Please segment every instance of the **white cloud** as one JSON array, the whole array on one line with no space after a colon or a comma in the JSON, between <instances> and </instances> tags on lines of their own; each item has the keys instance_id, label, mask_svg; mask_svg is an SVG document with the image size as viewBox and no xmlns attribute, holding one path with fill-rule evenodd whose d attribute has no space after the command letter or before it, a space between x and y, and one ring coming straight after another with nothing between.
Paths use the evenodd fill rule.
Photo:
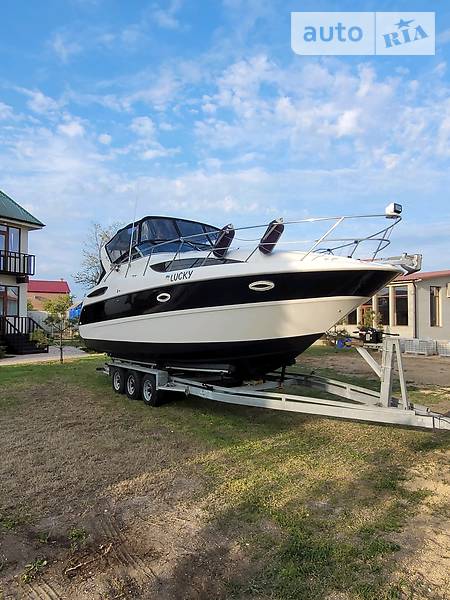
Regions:
<instances>
[{"instance_id":1,"label":"white cloud","mask_svg":"<svg viewBox=\"0 0 450 600\"><path fill-rule=\"evenodd\" d=\"M149 105L158 110L164 110L171 101L173 101L177 93L181 87L181 83L177 77L169 70L163 70L152 82L129 95L125 99L125 106L129 106L141 102Z\"/></svg>"},{"instance_id":2,"label":"white cloud","mask_svg":"<svg viewBox=\"0 0 450 600\"><path fill-rule=\"evenodd\" d=\"M159 124L159 129L162 131L172 131L176 128L175 127L172 123L165 121L164 121Z\"/></svg>"},{"instance_id":3,"label":"white cloud","mask_svg":"<svg viewBox=\"0 0 450 600\"><path fill-rule=\"evenodd\" d=\"M71 138L79 137L84 136L85 130L82 124L79 121L73 120L59 125L58 130L63 134Z\"/></svg>"},{"instance_id":4,"label":"white cloud","mask_svg":"<svg viewBox=\"0 0 450 600\"><path fill-rule=\"evenodd\" d=\"M358 121L360 114L360 109L352 109L344 111L338 118L336 125L336 134L338 138L345 136L350 136L360 131L358 125Z\"/></svg>"},{"instance_id":5,"label":"white cloud","mask_svg":"<svg viewBox=\"0 0 450 600\"><path fill-rule=\"evenodd\" d=\"M441 76L445 75L447 68L447 64L445 61L441 61L433 70L433 72L438 75Z\"/></svg>"},{"instance_id":6,"label":"white cloud","mask_svg":"<svg viewBox=\"0 0 450 600\"><path fill-rule=\"evenodd\" d=\"M112 136L108 134L104 133L103 133L98 136L98 140L101 144L106 145L107 145L111 144L112 140Z\"/></svg>"},{"instance_id":7,"label":"white cloud","mask_svg":"<svg viewBox=\"0 0 450 600\"><path fill-rule=\"evenodd\" d=\"M131 123L130 128L138 137L137 142L128 146L127 152L137 154L142 160L152 160L157 158L168 157L172 156L180 152L180 148L167 148L157 141L156 136L156 127L154 121L149 117L143 116L134 118Z\"/></svg>"},{"instance_id":8,"label":"white cloud","mask_svg":"<svg viewBox=\"0 0 450 600\"><path fill-rule=\"evenodd\" d=\"M126 46L131 47L135 46L142 38L144 34L140 25L131 25L122 30L120 37L121 40Z\"/></svg>"},{"instance_id":9,"label":"white cloud","mask_svg":"<svg viewBox=\"0 0 450 600\"><path fill-rule=\"evenodd\" d=\"M0 120L8 120L13 118L13 112L12 107L2 102L0 102Z\"/></svg>"},{"instance_id":10,"label":"white cloud","mask_svg":"<svg viewBox=\"0 0 450 600\"><path fill-rule=\"evenodd\" d=\"M39 90L32 90L24 88L15 88L19 91L29 97L29 99L27 102L27 106L34 112L38 114L42 114L51 113L60 110L60 103L48 96Z\"/></svg>"},{"instance_id":11,"label":"white cloud","mask_svg":"<svg viewBox=\"0 0 450 600\"><path fill-rule=\"evenodd\" d=\"M67 63L71 57L81 52L83 48L82 48L81 44L76 41L68 39L68 37L60 32L56 32L49 43L50 47L56 55L63 63Z\"/></svg>"},{"instance_id":12,"label":"white cloud","mask_svg":"<svg viewBox=\"0 0 450 600\"><path fill-rule=\"evenodd\" d=\"M118 94L85 93L69 89L64 94L65 101L74 103L83 106L88 106L92 104L100 106L107 109L119 112L128 112L130 108L129 104L124 101Z\"/></svg>"},{"instance_id":13,"label":"white cloud","mask_svg":"<svg viewBox=\"0 0 450 600\"><path fill-rule=\"evenodd\" d=\"M168 149L159 144L154 144L153 147L147 149L143 151L140 155L142 159L147 160L151 160L157 158L171 156L175 154L180 150L176 149Z\"/></svg>"},{"instance_id":14,"label":"white cloud","mask_svg":"<svg viewBox=\"0 0 450 600\"><path fill-rule=\"evenodd\" d=\"M139 136L148 140L153 140L156 130L155 125L152 119L146 116L141 117L137 117L132 120L130 127L130 129L134 132Z\"/></svg>"},{"instance_id":15,"label":"white cloud","mask_svg":"<svg viewBox=\"0 0 450 600\"><path fill-rule=\"evenodd\" d=\"M152 11L151 16L152 20L160 27L164 29L171 29L173 30L181 28L181 24L176 15L181 7L181 0L172 0L169 4L167 8L164 9L157 5Z\"/></svg>"},{"instance_id":16,"label":"white cloud","mask_svg":"<svg viewBox=\"0 0 450 600\"><path fill-rule=\"evenodd\" d=\"M390 170L394 168L398 165L400 157L398 154L387 154L382 157L382 159L384 164L386 168L386 169Z\"/></svg>"}]
</instances>

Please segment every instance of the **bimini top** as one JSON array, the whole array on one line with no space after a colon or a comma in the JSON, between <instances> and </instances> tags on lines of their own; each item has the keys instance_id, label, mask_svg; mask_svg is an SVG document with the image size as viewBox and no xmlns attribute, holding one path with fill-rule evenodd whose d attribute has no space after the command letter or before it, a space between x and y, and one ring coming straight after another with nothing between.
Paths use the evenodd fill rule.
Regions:
<instances>
[{"instance_id":1,"label":"bimini top","mask_svg":"<svg viewBox=\"0 0 450 600\"><path fill-rule=\"evenodd\" d=\"M176 218L157 216L148 216L138 221L130 224L120 230L116 234L106 245L106 251L111 263L119 263L127 259L131 247L133 259L139 256L147 256L156 252L183 252L195 250L208 250L213 248L220 230L213 226L199 222Z\"/></svg>"}]
</instances>

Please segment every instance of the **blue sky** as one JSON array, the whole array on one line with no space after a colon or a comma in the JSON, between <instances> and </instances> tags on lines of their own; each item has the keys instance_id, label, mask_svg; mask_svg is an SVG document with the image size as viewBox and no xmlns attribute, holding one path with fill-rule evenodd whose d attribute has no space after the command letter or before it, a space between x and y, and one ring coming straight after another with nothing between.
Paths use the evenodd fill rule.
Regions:
<instances>
[{"instance_id":1,"label":"blue sky","mask_svg":"<svg viewBox=\"0 0 450 600\"><path fill-rule=\"evenodd\" d=\"M78 269L82 244L91 222L130 222L137 202L137 214L168 214L201 219L220 225L230 222L239 225L277 217L380 212L389 201L403 203L406 218L396 233L394 251L424 252L426 269L450 268L450 80L450 8L443 3L409 1L349 2L299 2L268 0L171 0L162 2L103 0L5 0L2 4L2 32L0 44L0 187L47 224L46 230L31 235L31 248L38 256L38 276L48 278L68 277ZM290 46L290 12L307 10L414 11L436 10L437 45L436 56L303 57L293 53Z\"/></svg>"}]
</instances>

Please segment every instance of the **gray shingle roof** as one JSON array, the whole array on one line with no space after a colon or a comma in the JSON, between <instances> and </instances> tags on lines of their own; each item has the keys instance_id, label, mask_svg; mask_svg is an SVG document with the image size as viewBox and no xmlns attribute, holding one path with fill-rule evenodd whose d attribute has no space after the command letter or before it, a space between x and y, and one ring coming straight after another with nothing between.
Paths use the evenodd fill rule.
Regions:
<instances>
[{"instance_id":1,"label":"gray shingle roof","mask_svg":"<svg viewBox=\"0 0 450 600\"><path fill-rule=\"evenodd\" d=\"M45 225L3 192L0 189L0 220L2 217L39 227L43 227Z\"/></svg>"}]
</instances>

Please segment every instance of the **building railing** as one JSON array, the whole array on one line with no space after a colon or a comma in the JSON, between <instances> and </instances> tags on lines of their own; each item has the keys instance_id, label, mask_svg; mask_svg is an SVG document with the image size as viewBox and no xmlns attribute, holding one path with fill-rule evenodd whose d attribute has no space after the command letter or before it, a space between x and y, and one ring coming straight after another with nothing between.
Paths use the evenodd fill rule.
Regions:
<instances>
[{"instance_id":1,"label":"building railing","mask_svg":"<svg viewBox=\"0 0 450 600\"><path fill-rule=\"evenodd\" d=\"M30 335L43 328L33 319L27 316L0 316L0 336L20 334Z\"/></svg>"},{"instance_id":2,"label":"building railing","mask_svg":"<svg viewBox=\"0 0 450 600\"><path fill-rule=\"evenodd\" d=\"M35 273L35 256L33 255L15 252L0 250L0 273L5 273L15 275L20 275L33 276Z\"/></svg>"}]
</instances>

